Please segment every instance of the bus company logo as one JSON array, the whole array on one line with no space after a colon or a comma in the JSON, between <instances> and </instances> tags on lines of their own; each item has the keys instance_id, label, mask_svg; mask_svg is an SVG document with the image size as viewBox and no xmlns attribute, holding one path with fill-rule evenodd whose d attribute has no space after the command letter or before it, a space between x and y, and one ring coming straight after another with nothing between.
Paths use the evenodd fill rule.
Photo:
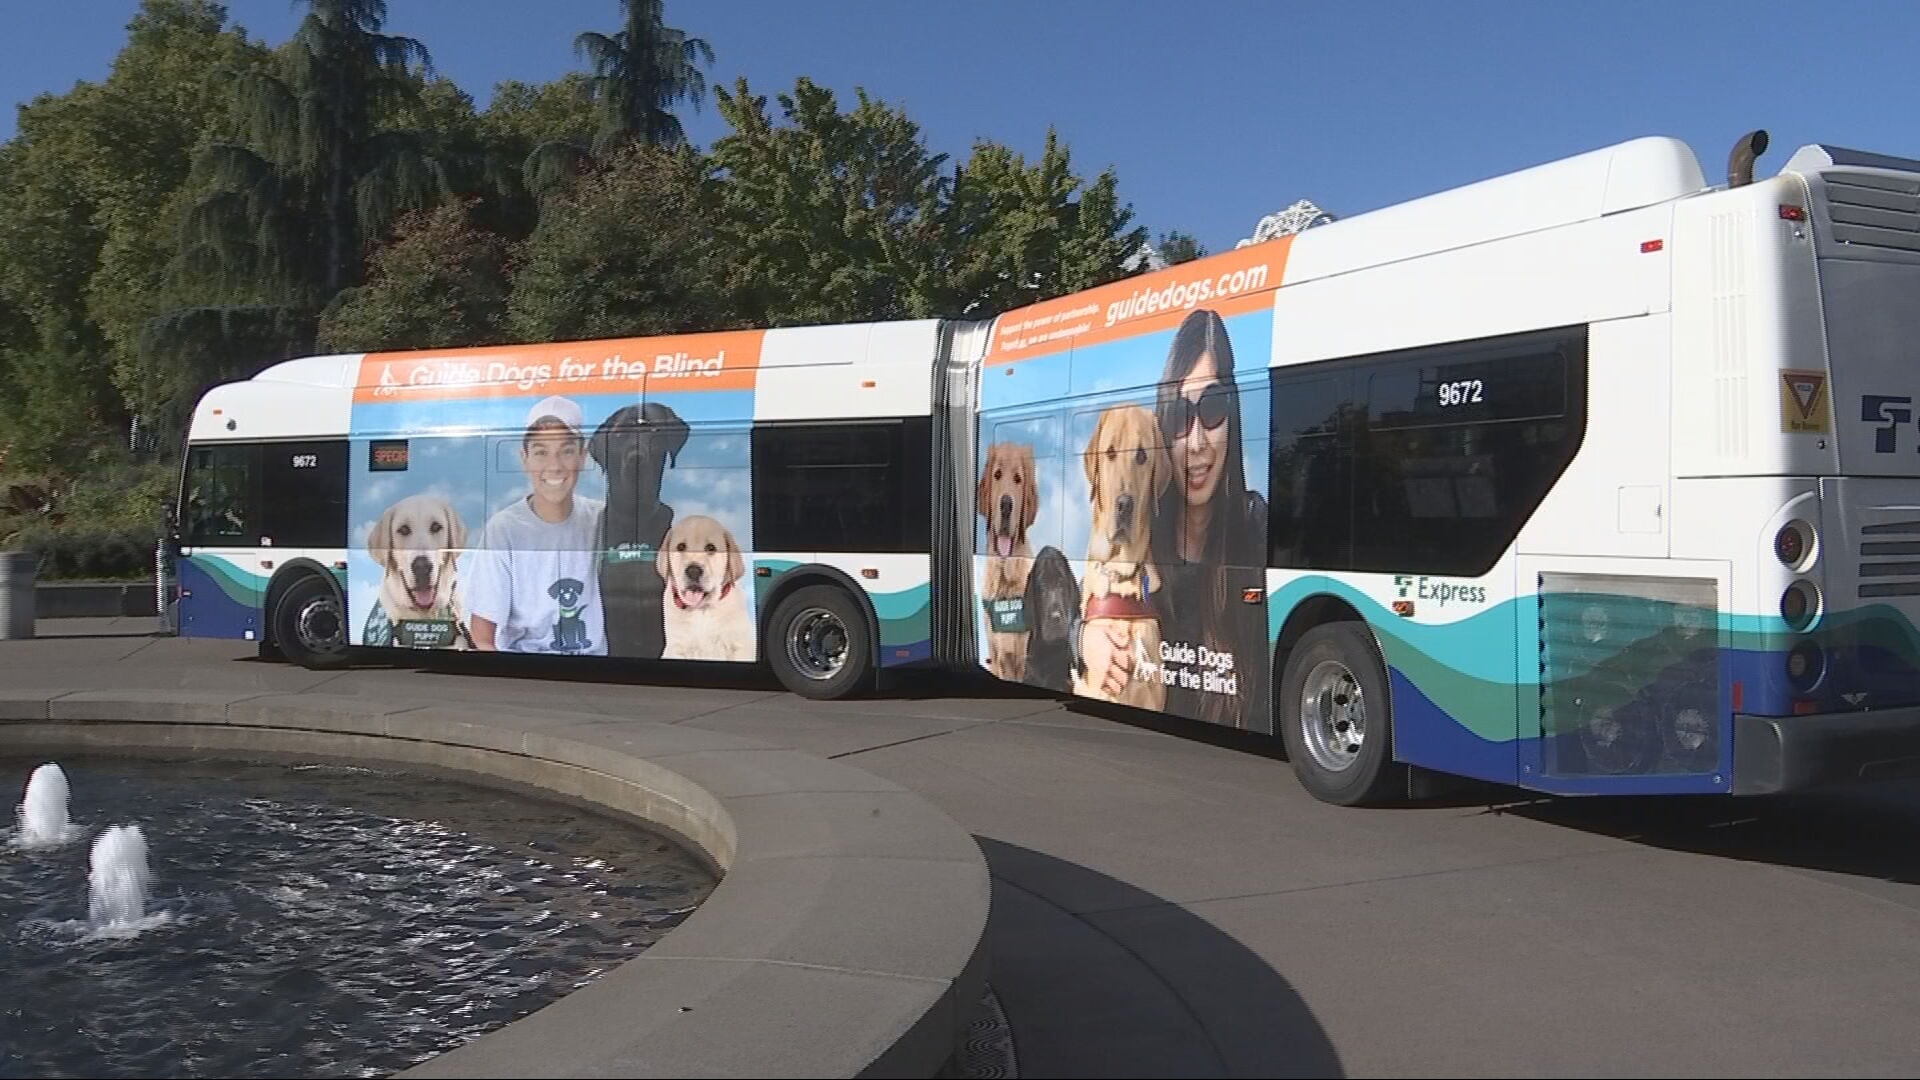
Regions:
<instances>
[{"instance_id":1,"label":"bus company logo","mask_svg":"<svg viewBox=\"0 0 1920 1080\"><path fill-rule=\"evenodd\" d=\"M1879 425L1875 433L1875 452L1883 454L1896 452L1899 427L1913 420L1912 396L1862 395L1861 422Z\"/></svg>"},{"instance_id":2,"label":"bus company logo","mask_svg":"<svg viewBox=\"0 0 1920 1080\"><path fill-rule=\"evenodd\" d=\"M1487 600L1487 590L1484 586L1458 584L1432 578L1425 575L1395 575L1394 580L1396 595L1401 602L1411 599L1433 602L1443 608L1450 603L1461 604L1484 604ZM1396 603L1396 611L1403 605Z\"/></svg>"}]
</instances>

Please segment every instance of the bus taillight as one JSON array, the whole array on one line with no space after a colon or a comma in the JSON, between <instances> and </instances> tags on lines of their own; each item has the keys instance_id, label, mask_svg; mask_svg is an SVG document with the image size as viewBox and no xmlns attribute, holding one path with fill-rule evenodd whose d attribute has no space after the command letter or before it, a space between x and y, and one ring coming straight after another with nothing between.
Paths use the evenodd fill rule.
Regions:
<instances>
[{"instance_id":1,"label":"bus taillight","mask_svg":"<svg viewBox=\"0 0 1920 1080\"><path fill-rule=\"evenodd\" d=\"M1795 519L1782 526L1775 538L1775 554L1782 564L1793 570L1800 570L1812 559L1815 546L1815 534L1811 525L1804 521Z\"/></svg>"},{"instance_id":2,"label":"bus taillight","mask_svg":"<svg viewBox=\"0 0 1920 1080\"><path fill-rule=\"evenodd\" d=\"M1820 596L1817 588L1812 582L1803 579L1794 582L1782 593L1780 610L1783 619L1791 629L1797 632L1806 630L1818 616L1820 607Z\"/></svg>"},{"instance_id":3,"label":"bus taillight","mask_svg":"<svg viewBox=\"0 0 1920 1080\"><path fill-rule=\"evenodd\" d=\"M1785 664L1790 684L1798 691L1804 693L1811 691L1821 680L1825 673L1826 661L1824 649L1815 641L1807 640L1799 643L1788 653Z\"/></svg>"}]
</instances>

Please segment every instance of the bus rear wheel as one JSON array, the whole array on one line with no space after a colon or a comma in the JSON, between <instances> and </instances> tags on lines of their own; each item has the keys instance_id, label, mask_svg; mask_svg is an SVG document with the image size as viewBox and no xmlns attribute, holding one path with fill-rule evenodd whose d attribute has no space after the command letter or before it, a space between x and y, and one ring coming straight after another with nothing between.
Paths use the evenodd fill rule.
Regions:
<instances>
[{"instance_id":1,"label":"bus rear wheel","mask_svg":"<svg viewBox=\"0 0 1920 1080\"><path fill-rule=\"evenodd\" d=\"M1337 622L1313 628L1303 635L1289 656L1281 685L1280 720L1287 752L1300 783L1317 798L1336 805L1357 806L1385 801L1393 796L1402 771L1392 759L1392 711L1384 668L1363 623Z\"/></svg>"},{"instance_id":2,"label":"bus rear wheel","mask_svg":"<svg viewBox=\"0 0 1920 1080\"><path fill-rule=\"evenodd\" d=\"M864 614L846 591L826 584L801 588L782 600L768 623L768 660L777 677L789 691L814 700L831 700L849 697L871 680L873 665L873 644Z\"/></svg>"},{"instance_id":3,"label":"bus rear wheel","mask_svg":"<svg viewBox=\"0 0 1920 1080\"><path fill-rule=\"evenodd\" d=\"M273 642L286 658L308 669L325 670L344 667L348 661L345 612L338 593L330 583L316 576L307 575L291 585L281 596L272 616Z\"/></svg>"}]
</instances>

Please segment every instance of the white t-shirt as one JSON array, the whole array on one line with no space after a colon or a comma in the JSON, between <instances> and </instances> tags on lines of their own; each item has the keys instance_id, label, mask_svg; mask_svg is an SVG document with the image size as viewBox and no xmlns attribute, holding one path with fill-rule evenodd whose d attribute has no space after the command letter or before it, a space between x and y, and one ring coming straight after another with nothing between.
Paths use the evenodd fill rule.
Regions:
<instances>
[{"instance_id":1,"label":"white t-shirt","mask_svg":"<svg viewBox=\"0 0 1920 1080\"><path fill-rule=\"evenodd\" d=\"M599 582L598 526L604 503L575 494L569 519L552 524L537 517L525 496L491 517L461 579L468 612L496 624L495 646L499 651L605 655L607 650Z\"/></svg>"}]
</instances>

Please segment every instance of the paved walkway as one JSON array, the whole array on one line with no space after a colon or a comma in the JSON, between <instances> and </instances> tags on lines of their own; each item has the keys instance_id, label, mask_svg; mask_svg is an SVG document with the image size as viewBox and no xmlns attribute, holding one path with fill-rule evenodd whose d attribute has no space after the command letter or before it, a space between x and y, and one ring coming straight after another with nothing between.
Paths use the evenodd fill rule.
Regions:
<instances>
[{"instance_id":1,"label":"paved walkway","mask_svg":"<svg viewBox=\"0 0 1920 1080\"><path fill-rule=\"evenodd\" d=\"M1338 810L1309 799L1262 741L1184 724L1152 726L1079 711L1018 691L947 677L881 700L816 704L781 692L771 680L691 668L578 668L532 661L494 669L466 656L325 675L256 660L248 645L148 637L151 620L44 620L39 640L0 644L0 687L250 689L542 705L726 731L851 762L921 793L975 834L994 873L990 979L1011 1024L1021 1076L1300 1075L1908 1075L1920 1070L1920 1047L1910 1035L1920 964L1920 787L1901 786L1757 804L1710 800L1530 800L1507 790L1389 811Z\"/></svg>"}]
</instances>

